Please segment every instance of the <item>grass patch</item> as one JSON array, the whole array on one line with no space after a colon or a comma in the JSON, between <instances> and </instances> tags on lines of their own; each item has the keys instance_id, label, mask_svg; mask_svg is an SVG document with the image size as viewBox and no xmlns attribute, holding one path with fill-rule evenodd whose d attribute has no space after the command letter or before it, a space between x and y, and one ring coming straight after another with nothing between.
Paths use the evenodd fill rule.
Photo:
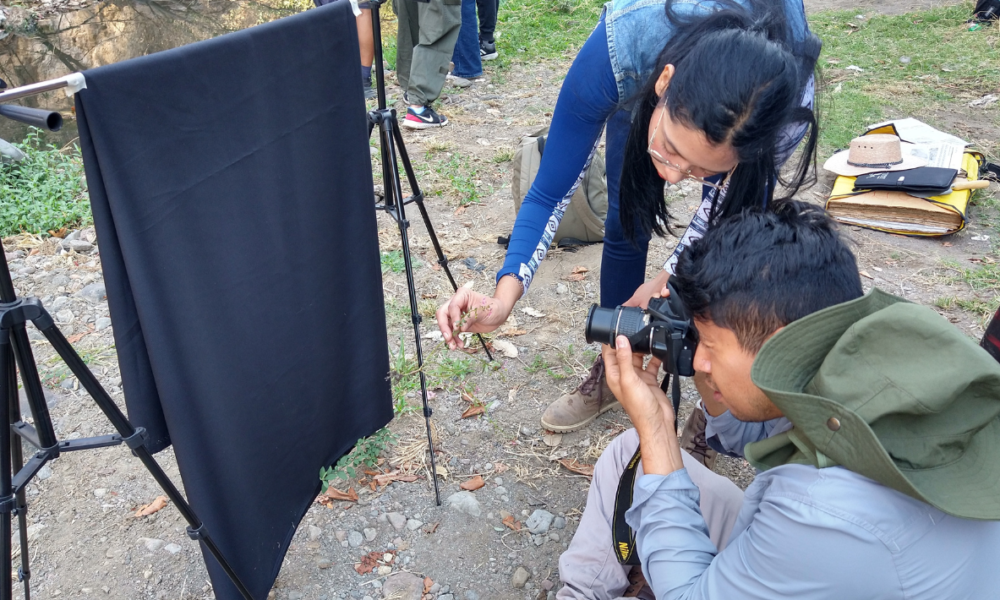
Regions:
<instances>
[{"instance_id":1,"label":"grass patch","mask_svg":"<svg viewBox=\"0 0 1000 600\"><path fill-rule=\"evenodd\" d=\"M560 58L581 47L597 23L604 2L600 0L556 0L550 1L528 0L507 0L500 6L497 29L502 35L496 39L499 55L498 59L487 64L502 70L513 64L535 62L544 59Z\"/></svg>"},{"instance_id":2,"label":"grass patch","mask_svg":"<svg viewBox=\"0 0 1000 600\"><path fill-rule=\"evenodd\" d=\"M405 269L405 261L401 250L381 251L380 256L381 269L383 273L391 272L396 273L402 273ZM422 263L411 255L411 263L414 270L422 266Z\"/></svg>"},{"instance_id":3,"label":"grass patch","mask_svg":"<svg viewBox=\"0 0 1000 600\"><path fill-rule=\"evenodd\" d=\"M957 95L982 94L992 91L1000 77L1000 28L994 27L968 32L972 3L966 3L900 15L874 15L858 20L859 10L818 13L809 17L810 28L823 40L823 51L819 61L827 84L821 93L821 142L826 153L835 148L843 148L869 124L882 119L926 110L928 104L954 101ZM851 65L864 69L860 73L845 70Z\"/></svg>"},{"instance_id":4,"label":"grass patch","mask_svg":"<svg viewBox=\"0 0 1000 600\"><path fill-rule=\"evenodd\" d=\"M512 149L499 149L493 154L492 161L497 164L501 164L513 160L515 153Z\"/></svg>"},{"instance_id":5,"label":"grass patch","mask_svg":"<svg viewBox=\"0 0 1000 600\"><path fill-rule=\"evenodd\" d=\"M75 145L64 151L44 142L38 129L32 127L23 142L15 144L26 156L25 160L13 164L0 166L0 236L8 236L22 232L41 233L63 227L75 227L88 223L92 220L88 196L83 187L83 164L79 148Z\"/></svg>"},{"instance_id":6,"label":"grass patch","mask_svg":"<svg viewBox=\"0 0 1000 600\"><path fill-rule=\"evenodd\" d=\"M975 290L996 290L1000 291L1000 264L995 263L991 264L984 264L976 268L959 268L960 274L959 278Z\"/></svg>"},{"instance_id":7,"label":"grass patch","mask_svg":"<svg viewBox=\"0 0 1000 600\"><path fill-rule=\"evenodd\" d=\"M338 480L344 480L356 477L359 470L368 469L374 469L378 464L380 455L391 445L397 441L397 437L387 428L383 428L368 438L362 438L349 453L339 459L336 464L330 467L320 467L320 479L322 483L322 489L321 493L325 493L331 484Z\"/></svg>"},{"instance_id":8,"label":"grass patch","mask_svg":"<svg viewBox=\"0 0 1000 600\"><path fill-rule=\"evenodd\" d=\"M461 155L457 151L449 154L447 160L439 160L434 169L438 176L450 182L450 195L454 196L460 205L464 206L479 203L481 199L479 188L480 174L474 163ZM487 194L493 193L491 186Z\"/></svg>"}]
</instances>

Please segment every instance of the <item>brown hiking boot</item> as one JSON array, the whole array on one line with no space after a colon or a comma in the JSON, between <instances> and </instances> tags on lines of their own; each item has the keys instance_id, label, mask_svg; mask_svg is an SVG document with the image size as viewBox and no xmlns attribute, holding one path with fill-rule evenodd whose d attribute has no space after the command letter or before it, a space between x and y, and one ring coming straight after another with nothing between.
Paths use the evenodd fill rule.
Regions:
<instances>
[{"instance_id":1,"label":"brown hiking boot","mask_svg":"<svg viewBox=\"0 0 1000 600\"><path fill-rule=\"evenodd\" d=\"M685 423L679 442L682 449L686 451L710 470L714 470L718 456L718 452L708 446L706 439L706 427L707 421L704 411L700 406L696 406Z\"/></svg>"},{"instance_id":2,"label":"brown hiking boot","mask_svg":"<svg viewBox=\"0 0 1000 600\"><path fill-rule=\"evenodd\" d=\"M563 433L575 431L582 428L607 411L620 406L607 384L604 369L603 357L599 355L586 380L572 393L564 395L549 405L541 418L541 427L554 432Z\"/></svg>"}]
</instances>

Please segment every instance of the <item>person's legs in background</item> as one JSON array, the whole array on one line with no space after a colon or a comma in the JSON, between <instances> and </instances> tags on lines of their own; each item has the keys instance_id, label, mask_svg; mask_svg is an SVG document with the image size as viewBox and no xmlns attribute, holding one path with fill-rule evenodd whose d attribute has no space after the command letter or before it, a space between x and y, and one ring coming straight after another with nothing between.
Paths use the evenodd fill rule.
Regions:
<instances>
[{"instance_id":1,"label":"person's legs in background","mask_svg":"<svg viewBox=\"0 0 1000 600\"><path fill-rule=\"evenodd\" d=\"M371 16L371 6L369 2L360 2L359 4L362 14L356 17L358 35L360 51L361 69L362 80L366 99L375 98L376 93L371 84L371 71L374 58L374 47Z\"/></svg>"},{"instance_id":2,"label":"person's legs in background","mask_svg":"<svg viewBox=\"0 0 1000 600\"><path fill-rule=\"evenodd\" d=\"M496 49L494 37L499 5L499 0L476 0L479 17L479 41L481 60L492 60L498 58L498 53Z\"/></svg>"},{"instance_id":3,"label":"person's legs in background","mask_svg":"<svg viewBox=\"0 0 1000 600\"><path fill-rule=\"evenodd\" d=\"M396 74L397 82L406 97L409 84L414 47L417 43L419 38L419 18L418 3L413 0L393 0L393 8L397 18L397 41Z\"/></svg>"},{"instance_id":4,"label":"person's legs in background","mask_svg":"<svg viewBox=\"0 0 1000 600\"><path fill-rule=\"evenodd\" d=\"M469 79L480 77L483 73L482 64L480 56L479 40L476 14L477 0L462 0L461 9L461 16L462 22L452 59L454 66L451 74L460 78Z\"/></svg>"},{"instance_id":5,"label":"person's legs in background","mask_svg":"<svg viewBox=\"0 0 1000 600\"><path fill-rule=\"evenodd\" d=\"M398 0L397 4L405 7L406 17L397 12L399 23L397 62L397 77L404 90L404 97L409 106L402 125L410 128L421 129L445 126L448 122L447 118L435 112L431 105L439 96L444 83L461 25L461 0L431 0L427 2L414 2L410 0ZM400 55L407 47L403 42L403 29L407 29L410 54L401 60Z\"/></svg>"}]
</instances>

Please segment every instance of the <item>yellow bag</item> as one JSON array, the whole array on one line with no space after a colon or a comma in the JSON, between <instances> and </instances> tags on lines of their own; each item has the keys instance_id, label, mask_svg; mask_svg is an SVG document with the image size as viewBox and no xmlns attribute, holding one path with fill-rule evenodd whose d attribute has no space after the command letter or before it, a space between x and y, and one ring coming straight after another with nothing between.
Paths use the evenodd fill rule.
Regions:
<instances>
[{"instance_id":1,"label":"yellow bag","mask_svg":"<svg viewBox=\"0 0 1000 600\"><path fill-rule=\"evenodd\" d=\"M838 176L825 208L831 216L840 222L886 232L917 236L939 236L952 234L962 230L965 226L967 206L973 190L955 190L948 194L923 199L898 191L878 191L854 192L855 177ZM981 153L966 149L963 156L962 169L957 176L971 181L979 180L980 169L986 160ZM895 128L890 124L870 131L864 134L885 133L897 135Z\"/></svg>"}]
</instances>

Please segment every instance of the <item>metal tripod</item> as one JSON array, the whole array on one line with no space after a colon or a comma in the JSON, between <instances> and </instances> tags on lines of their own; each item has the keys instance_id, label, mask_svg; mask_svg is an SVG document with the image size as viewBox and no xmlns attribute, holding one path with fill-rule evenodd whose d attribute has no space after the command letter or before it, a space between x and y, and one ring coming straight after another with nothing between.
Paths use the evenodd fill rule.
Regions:
<instances>
[{"instance_id":1,"label":"metal tripod","mask_svg":"<svg viewBox=\"0 0 1000 600\"><path fill-rule=\"evenodd\" d=\"M6 390L7 403L0 402L0 423L9 422L11 427L0 426L0 600L12 599L11 555L11 516L18 515L22 564L17 578L24 583L24 600L30 600L30 579L26 516L25 487L46 463L59 457L60 453L126 444L141 461L188 523L187 533L192 539L201 541L219 563L245 599L254 599L228 563L193 510L144 445L146 434L143 428L134 428L63 335L37 298L16 298L6 261L0 261L0 390ZM56 438L26 331L27 321L32 322L48 340L118 432L118 434L62 441ZM17 379L18 370L34 420L34 426L23 421L20 414ZM22 438L40 450L24 465L21 446Z\"/></svg>"},{"instance_id":2,"label":"metal tripod","mask_svg":"<svg viewBox=\"0 0 1000 600\"><path fill-rule=\"evenodd\" d=\"M386 107L386 99L379 9L386 0L371 0L371 11L374 48L374 59L377 94L377 108L368 113L369 138L377 125L379 130L382 176L384 187L383 201L376 204L376 208L389 214L397 223L400 234L408 289L424 415L427 432L436 503L441 504L440 494L437 480L433 438L429 419L432 414L428 399L421 343L420 328L421 317L419 313L407 232L409 225L405 215L405 205L413 203L417 205L435 251L438 261L455 291L459 288L448 266L448 260L442 249L423 201L423 194L419 187L401 135L395 109ZM397 154L405 172L412 195L403 198ZM476 334L489 359L494 360L482 335Z\"/></svg>"}]
</instances>

